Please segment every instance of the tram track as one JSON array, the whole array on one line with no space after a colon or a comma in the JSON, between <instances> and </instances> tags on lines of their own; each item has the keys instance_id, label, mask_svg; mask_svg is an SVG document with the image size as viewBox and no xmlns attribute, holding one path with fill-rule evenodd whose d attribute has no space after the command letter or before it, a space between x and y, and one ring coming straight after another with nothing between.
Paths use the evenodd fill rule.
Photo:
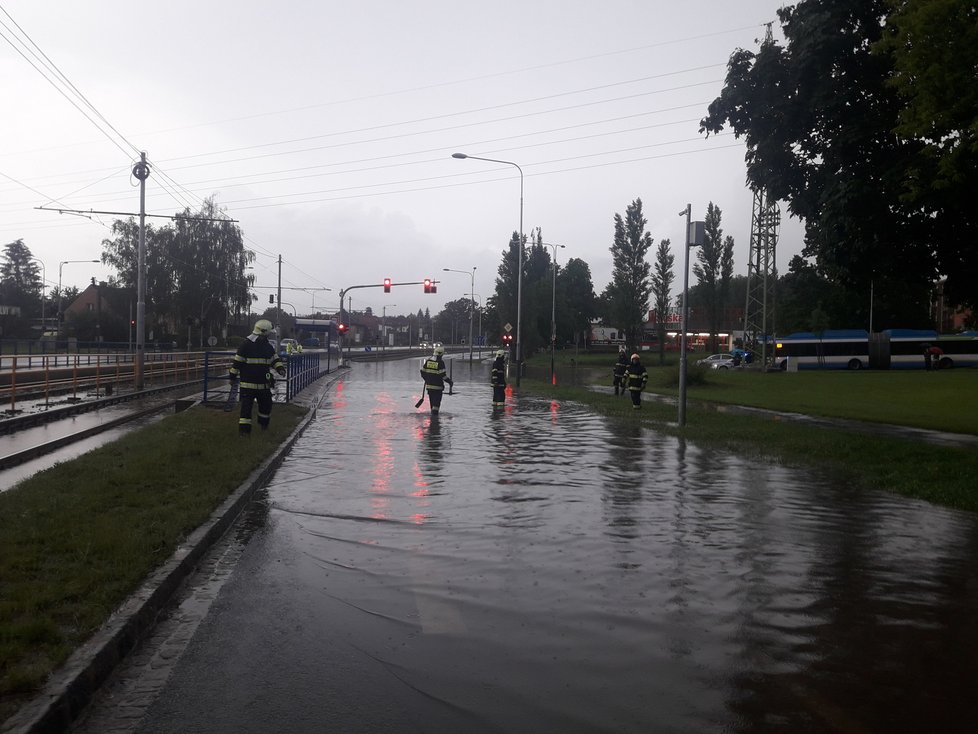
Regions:
<instances>
[{"instance_id":1,"label":"tram track","mask_svg":"<svg viewBox=\"0 0 978 734\"><path fill-rule=\"evenodd\" d=\"M20 442L26 444L0 456L0 472L37 459L101 433L142 420L169 409L176 411L196 402L196 398L166 397L167 393L178 391L195 391L203 380L195 380L189 382L169 385L73 403L65 406L32 413L27 413L0 420L0 433L20 438ZM86 413L95 412L127 402L148 401L152 404L136 408L121 415L60 435L52 439L46 437L40 429L45 425L69 420Z\"/></svg>"}]
</instances>

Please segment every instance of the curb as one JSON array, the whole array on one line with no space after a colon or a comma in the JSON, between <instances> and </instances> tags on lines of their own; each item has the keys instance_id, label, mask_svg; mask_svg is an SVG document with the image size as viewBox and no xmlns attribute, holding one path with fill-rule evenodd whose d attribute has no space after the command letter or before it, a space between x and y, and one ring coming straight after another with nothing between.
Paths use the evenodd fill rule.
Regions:
<instances>
[{"instance_id":1,"label":"curb","mask_svg":"<svg viewBox=\"0 0 978 734\"><path fill-rule=\"evenodd\" d=\"M256 492L265 485L296 441L315 417L323 394L341 375L335 375L322 386L313 399L295 401L310 406L309 413L270 457L261 465L218 507L207 521L188 536L167 562L151 573L143 583L108 619L95 635L75 651L61 668L52 675L41 692L2 724L2 734L55 734L69 730L73 721L120 662L156 623L158 618L182 583L192 575L203 556L223 535L251 500Z\"/></svg>"}]
</instances>

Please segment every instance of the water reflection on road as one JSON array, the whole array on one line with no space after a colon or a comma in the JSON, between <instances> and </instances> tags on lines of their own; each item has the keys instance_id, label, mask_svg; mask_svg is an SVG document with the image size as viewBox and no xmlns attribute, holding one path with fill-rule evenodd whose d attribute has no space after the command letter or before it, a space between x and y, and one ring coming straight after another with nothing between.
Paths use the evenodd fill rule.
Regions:
<instances>
[{"instance_id":1,"label":"water reflection on road","mask_svg":"<svg viewBox=\"0 0 978 734\"><path fill-rule=\"evenodd\" d=\"M445 398L439 419L412 407L420 392L416 361L359 365L328 393L316 420L296 445L270 485L268 525L251 540L235 583L224 590L223 613L209 621L187 665L248 669L223 693L203 675L176 676L144 731L178 731L180 716L192 717L200 731L366 731L382 725L385 731L624 732L904 732L977 730L978 629L977 518L882 493L854 492L843 477L796 470L700 447L637 425L595 416L583 408L525 396L493 414L485 367L454 366L457 394ZM289 680L288 704L262 705ZM204 702L210 694L227 702L210 721Z\"/></svg>"}]
</instances>

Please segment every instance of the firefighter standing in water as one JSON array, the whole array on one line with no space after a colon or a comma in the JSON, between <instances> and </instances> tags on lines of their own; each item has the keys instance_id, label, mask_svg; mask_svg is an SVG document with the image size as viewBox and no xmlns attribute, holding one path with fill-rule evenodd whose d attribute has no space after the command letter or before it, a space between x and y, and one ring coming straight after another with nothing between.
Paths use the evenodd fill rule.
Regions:
<instances>
[{"instance_id":1,"label":"firefighter standing in water","mask_svg":"<svg viewBox=\"0 0 978 734\"><path fill-rule=\"evenodd\" d=\"M272 323L264 318L256 322L252 334L247 337L238 348L231 367L229 376L232 381L240 380L240 393L241 407L239 421L239 436L249 436L252 429L252 411L254 403L258 404L258 424L263 431L269 426L272 407L272 388L274 384L273 371L283 378L286 374L283 362L268 339L268 335L273 329Z\"/></svg>"},{"instance_id":2,"label":"firefighter standing in water","mask_svg":"<svg viewBox=\"0 0 978 734\"><path fill-rule=\"evenodd\" d=\"M420 371L425 383L432 415L439 413L445 382L452 386L453 382L451 378L447 376L447 371L443 359L444 347L439 345L434 348L432 356L426 359L423 363Z\"/></svg>"},{"instance_id":3,"label":"firefighter standing in water","mask_svg":"<svg viewBox=\"0 0 978 734\"><path fill-rule=\"evenodd\" d=\"M630 392L633 405L633 409L641 409L641 392L645 388L648 378L648 374L646 368L641 364L639 355L635 353L631 355L630 363L627 368L626 373L627 387Z\"/></svg>"},{"instance_id":4,"label":"firefighter standing in water","mask_svg":"<svg viewBox=\"0 0 978 734\"><path fill-rule=\"evenodd\" d=\"M615 395L622 395L626 394L626 382L625 375L629 362L626 355L626 351L624 347L619 348L618 358L613 367L613 382Z\"/></svg>"},{"instance_id":5,"label":"firefighter standing in water","mask_svg":"<svg viewBox=\"0 0 978 734\"><path fill-rule=\"evenodd\" d=\"M493 408L502 408L505 404L505 389L506 387L505 362L506 351L500 348L495 355L495 359L492 365L490 376L490 381L493 391L492 404Z\"/></svg>"}]
</instances>

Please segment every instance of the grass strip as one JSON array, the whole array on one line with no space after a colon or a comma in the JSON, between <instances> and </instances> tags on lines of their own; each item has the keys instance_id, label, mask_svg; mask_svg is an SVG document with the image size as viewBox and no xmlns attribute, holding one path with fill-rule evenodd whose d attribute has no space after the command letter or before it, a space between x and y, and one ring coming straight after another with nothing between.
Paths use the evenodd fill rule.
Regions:
<instances>
[{"instance_id":1,"label":"grass strip","mask_svg":"<svg viewBox=\"0 0 978 734\"><path fill-rule=\"evenodd\" d=\"M630 399L594 391L585 387L555 386L540 380L524 379L523 388L535 394L557 400L581 403L601 414L627 421L646 424L665 434L680 436L704 445L735 453L749 460L767 461L802 468L815 468L835 476L854 492L863 489L880 489L962 510L978 511L978 454L972 449L930 444L901 438L867 434L841 429L830 429L738 412L719 412L697 400L687 401L687 427L679 429L676 404L645 399L641 411L633 410Z\"/></svg>"},{"instance_id":2,"label":"grass strip","mask_svg":"<svg viewBox=\"0 0 978 734\"><path fill-rule=\"evenodd\" d=\"M907 426L959 433L978 434L978 370L962 368L935 371L915 370L805 370L795 373L761 371L757 369L716 370L695 366L704 354L689 355L687 387L689 399L757 407L781 411ZM579 385L599 383L611 387L611 368L616 355L602 354L572 355L569 351L557 367L558 383L562 377ZM649 371L648 391L674 396L678 394L678 368L673 354L665 367L658 366L658 356L643 353L643 362ZM531 376L549 372L549 361L537 357L529 362Z\"/></svg>"},{"instance_id":3,"label":"grass strip","mask_svg":"<svg viewBox=\"0 0 978 734\"><path fill-rule=\"evenodd\" d=\"M47 468L0 495L0 722L6 719L37 691L49 674L62 664L157 567L166 561L185 538L208 519L215 509L288 437L307 411L303 406L276 404L270 428L247 439L237 437L237 413L198 406L148 425L76 459Z\"/></svg>"}]
</instances>

